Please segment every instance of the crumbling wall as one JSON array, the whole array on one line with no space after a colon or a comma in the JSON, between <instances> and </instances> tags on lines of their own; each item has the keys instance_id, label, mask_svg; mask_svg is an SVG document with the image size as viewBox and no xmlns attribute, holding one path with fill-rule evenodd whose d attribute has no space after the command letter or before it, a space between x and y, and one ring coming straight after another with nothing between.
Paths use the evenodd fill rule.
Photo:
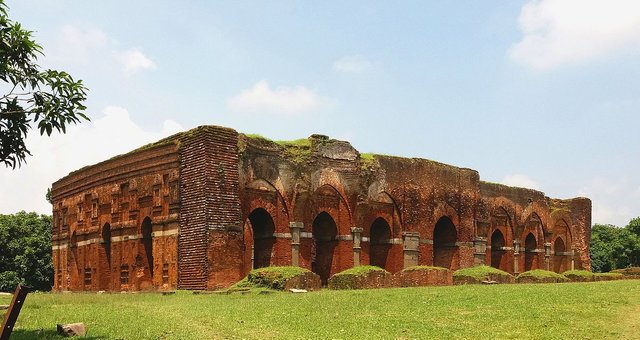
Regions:
<instances>
[{"instance_id":1,"label":"crumbling wall","mask_svg":"<svg viewBox=\"0 0 640 340\"><path fill-rule=\"evenodd\" d=\"M178 171L179 157L176 144L171 140L161 142L72 173L53 184L52 191L54 224L53 228L54 290L135 290L175 288L177 283L176 237L178 233L177 219L179 208ZM151 221L151 229L143 236L142 225L145 218Z\"/></svg>"},{"instance_id":2,"label":"crumbling wall","mask_svg":"<svg viewBox=\"0 0 640 340\"><path fill-rule=\"evenodd\" d=\"M550 199L540 191L482 182L477 171L421 159L366 154L362 155L347 142L316 135L296 141L274 142L258 136L244 135L224 127L204 126L181 133L121 156L74 172L53 184L54 216L53 257L55 269L55 288L61 290L215 289L233 284L255 267L279 265L301 266L317 272L324 283L334 274L357 265L376 264L393 273L415 265L439 265L453 270L478 264L489 264L514 274L536 268L563 269L590 268L589 253L591 202L585 198L565 200Z\"/></svg>"}]
</instances>

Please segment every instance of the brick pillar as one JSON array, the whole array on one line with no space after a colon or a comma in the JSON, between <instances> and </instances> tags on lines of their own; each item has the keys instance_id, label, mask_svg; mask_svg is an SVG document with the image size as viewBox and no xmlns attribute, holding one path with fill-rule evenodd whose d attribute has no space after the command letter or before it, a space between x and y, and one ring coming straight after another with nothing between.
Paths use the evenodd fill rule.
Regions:
<instances>
[{"instance_id":1,"label":"brick pillar","mask_svg":"<svg viewBox=\"0 0 640 340\"><path fill-rule=\"evenodd\" d=\"M486 255L487 247L487 238L485 237L477 237L473 239L474 249L474 265L480 265L485 264Z\"/></svg>"},{"instance_id":2,"label":"brick pillar","mask_svg":"<svg viewBox=\"0 0 640 340\"><path fill-rule=\"evenodd\" d=\"M545 243L544 244L544 250L545 258L544 260L545 270L550 270L550 266L551 248L551 243L547 242Z\"/></svg>"},{"instance_id":3,"label":"brick pillar","mask_svg":"<svg viewBox=\"0 0 640 340\"><path fill-rule=\"evenodd\" d=\"M353 227L352 226L351 230L353 238L353 266L359 266L360 264L361 243L363 228Z\"/></svg>"},{"instance_id":4,"label":"brick pillar","mask_svg":"<svg viewBox=\"0 0 640 340\"><path fill-rule=\"evenodd\" d=\"M419 261L419 233L415 232L402 232L403 241L404 261L403 268L406 268L418 265Z\"/></svg>"},{"instance_id":5,"label":"brick pillar","mask_svg":"<svg viewBox=\"0 0 640 340\"><path fill-rule=\"evenodd\" d=\"M299 255L300 239L301 231L304 227L303 222L289 222L289 226L291 234L291 246L292 266L299 266Z\"/></svg>"},{"instance_id":6,"label":"brick pillar","mask_svg":"<svg viewBox=\"0 0 640 340\"><path fill-rule=\"evenodd\" d=\"M515 240L513 241L514 251L514 257L513 255L514 263L514 271L513 271L516 276L519 274L519 268L520 248L520 242L519 240Z\"/></svg>"}]
</instances>

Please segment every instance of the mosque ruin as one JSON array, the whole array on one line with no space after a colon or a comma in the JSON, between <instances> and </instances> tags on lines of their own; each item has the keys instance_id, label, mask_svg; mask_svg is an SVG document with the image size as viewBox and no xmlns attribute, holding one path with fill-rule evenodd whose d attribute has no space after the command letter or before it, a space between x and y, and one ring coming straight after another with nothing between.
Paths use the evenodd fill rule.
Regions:
<instances>
[{"instance_id":1,"label":"mosque ruin","mask_svg":"<svg viewBox=\"0 0 640 340\"><path fill-rule=\"evenodd\" d=\"M75 171L54 183L52 189L54 226L53 232L54 290L97 291L188 289L207 290L227 287L240 280L253 268L277 265L292 265L307 268L319 275L324 283L333 274L360 264L377 265L393 273L414 265L432 265L454 269L486 264L514 274L538 268L561 272L571 269L590 269L589 248L592 203L588 198L553 199L538 191L481 181L477 171L423 159L361 154L348 143L319 135L291 142L276 142L217 126L201 126L102 162Z\"/></svg>"}]
</instances>

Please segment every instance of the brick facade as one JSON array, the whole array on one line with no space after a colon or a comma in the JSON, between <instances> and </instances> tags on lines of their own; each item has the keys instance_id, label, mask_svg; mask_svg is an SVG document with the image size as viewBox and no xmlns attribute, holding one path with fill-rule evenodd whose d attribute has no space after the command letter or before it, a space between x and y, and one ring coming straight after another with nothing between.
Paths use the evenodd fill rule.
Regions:
<instances>
[{"instance_id":1,"label":"brick facade","mask_svg":"<svg viewBox=\"0 0 640 340\"><path fill-rule=\"evenodd\" d=\"M54 288L58 290L114 290L215 289L228 286L239 280L253 267L276 265L298 265L317 272L325 282L331 275L358 264L376 264L394 273L411 265L437 265L455 269L484 263L512 273L538 268L561 272L573 268L590 269L589 246L591 219L591 201L585 197L563 200L547 198L542 192L481 181L477 171L426 160L377 155L362 155L349 144L318 135L293 143L278 143L237 133L232 129L203 125L106 161L75 171L52 185L54 207L53 253L55 273Z\"/></svg>"}]
</instances>

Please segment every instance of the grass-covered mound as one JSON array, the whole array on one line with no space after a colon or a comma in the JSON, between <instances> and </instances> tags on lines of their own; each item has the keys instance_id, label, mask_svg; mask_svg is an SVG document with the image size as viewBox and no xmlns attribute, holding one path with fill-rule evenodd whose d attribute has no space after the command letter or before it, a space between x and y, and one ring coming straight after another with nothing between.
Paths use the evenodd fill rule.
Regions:
<instances>
[{"instance_id":1,"label":"grass-covered mound","mask_svg":"<svg viewBox=\"0 0 640 340\"><path fill-rule=\"evenodd\" d=\"M266 267L252 270L244 279L234 285L234 288L251 287L262 287L280 290L286 290L294 288L299 289L315 290L320 288L321 284L320 277L316 274L304 268L292 266L274 266L272 267Z\"/></svg>"},{"instance_id":2,"label":"grass-covered mound","mask_svg":"<svg viewBox=\"0 0 640 340\"><path fill-rule=\"evenodd\" d=\"M354 267L333 275L328 281L328 288L333 289L355 289L378 288L393 287L393 277L390 273L383 269L375 266L364 265Z\"/></svg>"},{"instance_id":3,"label":"grass-covered mound","mask_svg":"<svg viewBox=\"0 0 640 340\"><path fill-rule=\"evenodd\" d=\"M514 283L514 277L510 274L494 267L483 265L460 269L453 273L453 284L479 284L485 282L508 283Z\"/></svg>"},{"instance_id":4,"label":"grass-covered mound","mask_svg":"<svg viewBox=\"0 0 640 340\"><path fill-rule=\"evenodd\" d=\"M394 280L398 286L403 287L429 286L434 285L451 285L453 282L452 272L447 268L430 266L414 266L405 269L395 274L394 275Z\"/></svg>"},{"instance_id":5,"label":"grass-covered mound","mask_svg":"<svg viewBox=\"0 0 640 340\"><path fill-rule=\"evenodd\" d=\"M569 279L570 281L575 282L587 282L594 281L594 275L592 272L585 270L570 270L562 273L562 275Z\"/></svg>"},{"instance_id":6,"label":"grass-covered mound","mask_svg":"<svg viewBox=\"0 0 640 340\"><path fill-rule=\"evenodd\" d=\"M611 273L618 273L622 274L624 278L629 279L640 279L640 267L632 267L628 268L612 270Z\"/></svg>"},{"instance_id":7,"label":"grass-covered mound","mask_svg":"<svg viewBox=\"0 0 640 340\"><path fill-rule=\"evenodd\" d=\"M550 271L539 269L535 269L519 274L516 278L516 282L521 283L556 283L567 282L570 280L563 275Z\"/></svg>"},{"instance_id":8,"label":"grass-covered mound","mask_svg":"<svg viewBox=\"0 0 640 340\"><path fill-rule=\"evenodd\" d=\"M608 272L606 273L594 273L594 281L604 281L619 280L624 278L623 274L619 273Z\"/></svg>"}]
</instances>

